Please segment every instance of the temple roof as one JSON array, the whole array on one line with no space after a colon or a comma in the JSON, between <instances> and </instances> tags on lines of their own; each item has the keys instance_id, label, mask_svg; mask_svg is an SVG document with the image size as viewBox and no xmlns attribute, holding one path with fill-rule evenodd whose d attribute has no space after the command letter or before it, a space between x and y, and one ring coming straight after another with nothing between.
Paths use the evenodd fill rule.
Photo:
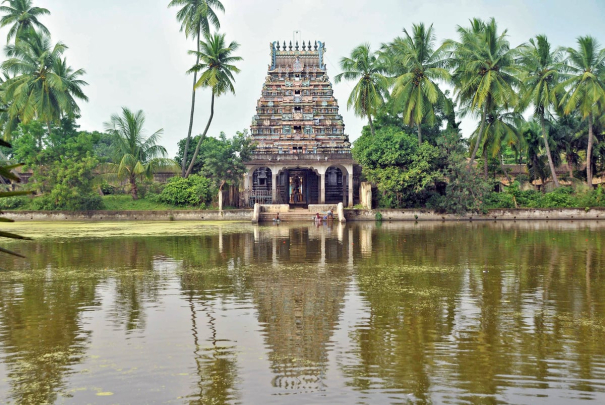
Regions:
<instances>
[{"instance_id":1,"label":"temple roof","mask_svg":"<svg viewBox=\"0 0 605 405\"><path fill-rule=\"evenodd\" d=\"M285 40L281 46L278 40L271 44L271 64L268 71L273 71L279 69L292 69L289 71L296 71L301 72L307 69L312 69L325 71L326 67L324 61L323 56L326 51L325 44L320 41L314 41L313 46L309 40L306 44L304 40L300 46L298 40L293 45L291 40L287 45Z\"/></svg>"},{"instance_id":2,"label":"temple roof","mask_svg":"<svg viewBox=\"0 0 605 405\"><path fill-rule=\"evenodd\" d=\"M324 62L325 45L322 41L289 43L276 41L270 44L271 59L261 96L257 103L256 114L252 119L251 134L257 145L256 154L311 154L318 155L350 154L350 145L342 117L339 113L338 101L334 98L332 87Z\"/></svg>"}]
</instances>

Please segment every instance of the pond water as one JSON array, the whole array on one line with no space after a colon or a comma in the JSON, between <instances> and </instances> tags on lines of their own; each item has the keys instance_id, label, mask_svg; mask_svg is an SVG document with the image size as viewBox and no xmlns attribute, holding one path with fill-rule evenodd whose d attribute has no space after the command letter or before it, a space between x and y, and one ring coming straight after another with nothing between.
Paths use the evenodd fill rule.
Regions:
<instances>
[{"instance_id":1,"label":"pond water","mask_svg":"<svg viewBox=\"0 0 605 405\"><path fill-rule=\"evenodd\" d=\"M2 246L21 252L27 259L0 256L0 349L0 403L27 404L55 403L62 404L282 404L499 403L536 404L605 403L605 222L410 223L254 226L240 223L108 223L12 224L8 229L35 237L34 241L2 242Z\"/></svg>"}]
</instances>

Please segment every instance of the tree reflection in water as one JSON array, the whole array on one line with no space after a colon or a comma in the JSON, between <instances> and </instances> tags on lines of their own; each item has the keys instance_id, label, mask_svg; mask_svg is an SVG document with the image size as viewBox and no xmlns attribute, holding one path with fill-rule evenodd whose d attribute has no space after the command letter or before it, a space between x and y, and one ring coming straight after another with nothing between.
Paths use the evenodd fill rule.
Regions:
<instances>
[{"instance_id":1,"label":"tree reflection in water","mask_svg":"<svg viewBox=\"0 0 605 405\"><path fill-rule=\"evenodd\" d=\"M96 334L111 339L135 339L143 349L156 338L177 344L162 348L168 360L166 375L150 367L134 377L166 382L162 389L168 398L178 397L192 404L218 404L271 402L273 395L298 394L287 398L290 403L329 402L525 402L540 394L572 400L605 398L605 227L597 224L550 223L400 224L355 224L324 226L221 227L195 235L89 239L42 240L18 246L29 258L2 264L13 271L0 273L0 344L6 376L0 379L0 388L7 384L11 392L0 393L0 401L17 403L94 402L79 396L70 382L76 371L88 366L89 379L100 386L108 374L92 369L87 355ZM157 327L157 311L169 313L170 327ZM104 325L88 320L95 311L112 326L110 335ZM253 329L231 327L240 320L251 323ZM115 396L115 402L134 402L133 398Z\"/></svg>"}]
</instances>

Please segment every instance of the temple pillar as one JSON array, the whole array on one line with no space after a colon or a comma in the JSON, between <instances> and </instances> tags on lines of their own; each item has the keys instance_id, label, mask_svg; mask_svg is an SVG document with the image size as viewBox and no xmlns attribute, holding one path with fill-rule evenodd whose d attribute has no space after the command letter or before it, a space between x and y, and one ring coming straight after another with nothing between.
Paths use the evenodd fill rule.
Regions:
<instances>
[{"instance_id":1,"label":"temple pillar","mask_svg":"<svg viewBox=\"0 0 605 405\"><path fill-rule=\"evenodd\" d=\"M346 204L348 193L347 195L348 180L349 174L345 175L344 170L343 172L342 191L342 199L343 207L347 207L347 202Z\"/></svg>"},{"instance_id":2,"label":"temple pillar","mask_svg":"<svg viewBox=\"0 0 605 405\"><path fill-rule=\"evenodd\" d=\"M349 172L348 177L348 186L349 188L348 193L348 207L353 207L353 182L354 178L353 173L353 164L346 168Z\"/></svg>"},{"instance_id":3,"label":"temple pillar","mask_svg":"<svg viewBox=\"0 0 605 405\"><path fill-rule=\"evenodd\" d=\"M277 181L278 169L273 167L271 171L272 175L272 204L276 204L277 198Z\"/></svg>"},{"instance_id":4,"label":"temple pillar","mask_svg":"<svg viewBox=\"0 0 605 405\"><path fill-rule=\"evenodd\" d=\"M325 171L321 172L320 173L320 196L319 200L320 204L325 204Z\"/></svg>"}]
</instances>

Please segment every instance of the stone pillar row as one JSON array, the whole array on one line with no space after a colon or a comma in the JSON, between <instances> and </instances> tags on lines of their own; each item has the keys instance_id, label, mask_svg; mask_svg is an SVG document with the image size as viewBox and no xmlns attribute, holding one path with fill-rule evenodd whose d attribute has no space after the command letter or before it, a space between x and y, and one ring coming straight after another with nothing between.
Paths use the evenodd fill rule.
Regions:
<instances>
[{"instance_id":1,"label":"stone pillar row","mask_svg":"<svg viewBox=\"0 0 605 405\"><path fill-rule=\"evenodd\" d=\"M319 175L319 203L324 205L326 200L325 198L326 190L325 186L326 176L326 172L329 166L325 167L319 167L315 166L315 170ZM347 173L343 172L343 173L348 181L348 200L347 207L353 207L353 165L348 165L344 168ZM266 166L271 170L272 182L272 198L274 205L277 200L277 179L279 171L284 169L284 167L278 166ZM244 178L244 187L246 191L250 191L252 188L252 174L255 168L251 168ZM345 193L343 189L343 200L345 200ZM345 188L345 184L343 184L343 188Z\"/></svg>"}]
</instances>

